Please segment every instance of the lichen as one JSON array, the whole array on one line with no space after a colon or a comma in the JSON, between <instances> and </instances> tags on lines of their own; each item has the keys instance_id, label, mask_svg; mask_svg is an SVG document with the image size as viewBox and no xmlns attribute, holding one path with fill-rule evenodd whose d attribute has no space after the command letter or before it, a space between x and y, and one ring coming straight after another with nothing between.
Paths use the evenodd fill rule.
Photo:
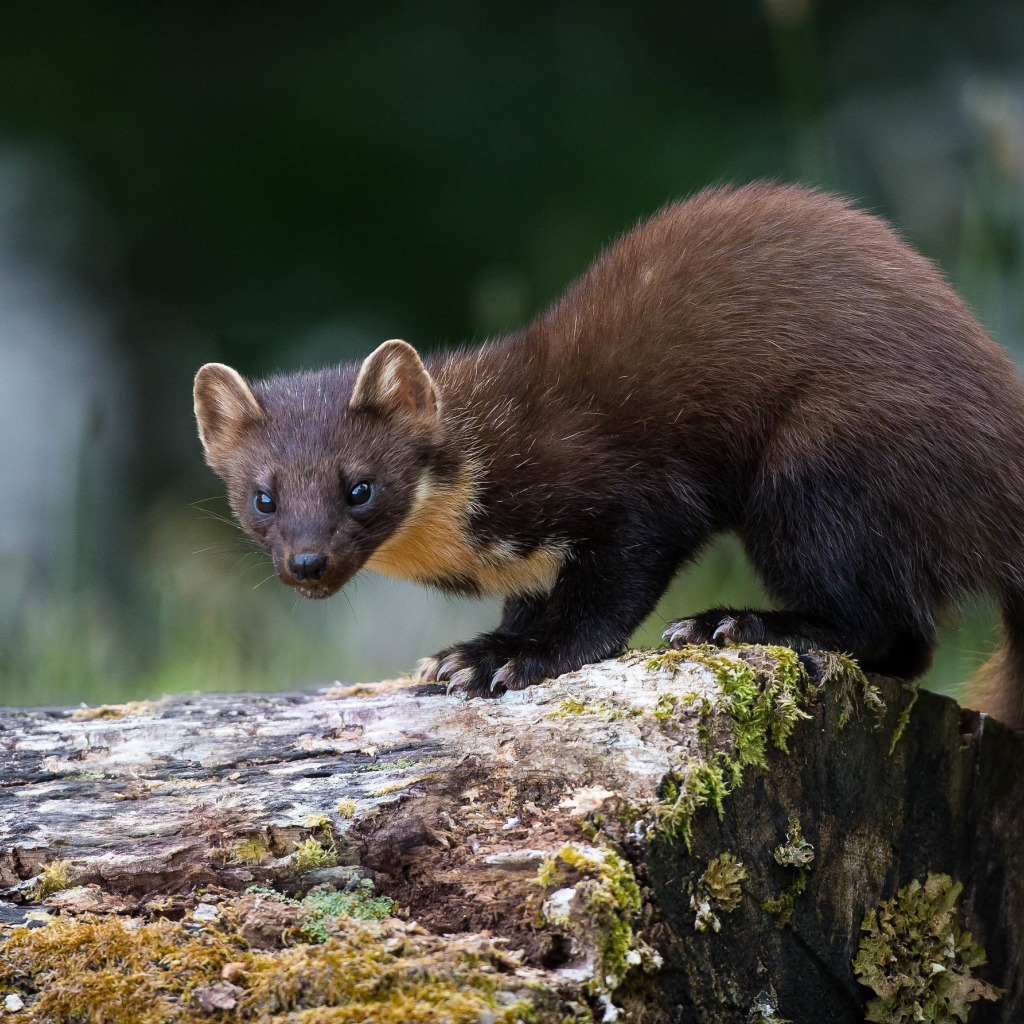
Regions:
<instances>
[{"instance_id":1,"label":"lichen","mask_svg":"<svg viewBox=\"0 0 1024 1024\"><path fill-rule=\"evenodd\" d=\"M25 1005L18 1018L26 1024L85 1021L101 1024L198 1024L211 1018L192 998L198 990L222 983L222 971L230 963L238 1000L229 1015L232 1020L265 1024L425 1024L442 1020L455 1024L559 1021L563 1015L534 1011L546 998L513 975L517 964L482 937L458 938L418 934L398 922L351 922L322 943L263 952L253 951L231 928L232 907L225 906L217 926L199 927L161 919L150 923L85 915L56 921L42 928L14 927L0 946L0 987L19 996Z\"/></svg>"},{"instance_id":2,"label":"lichen","mask_svg":"<svg viewBox=\"0 0 1024 1024\"><path fill-rule=\"evenodd\" d=\"M384 796L394 792L403 790L411 787L419 783L435 778L434 772L407 779L400 779L383 785L374 790L372 795L376 797Z\"/></svg>"},{"instance_id":3,"label":"lichen","mask_svg":"<svg viewBox=\"0 0 1024 1024\"><path fill-rule=\"evenodd\" d=\"M411 766L414 762L404 758L400 758L395 761L387 761L358 766L352 769L352 774L361 774L405 769ZM425 760L419 763L425 763Z\"/></svg>"},{"instance_id":4,"label":"lichen","mask_svg":"<svg viewBox=\"0 0 1024 1024\"><path fill-rule=\"evenodd\" d=\"M780 1017L778 1013L777 997L772 987L767 991L761 991L756 997L748 1013L746 1024L793 1024L793 1022Z\"/></svg>"},{"instance_id":5,"label":"lichen","mask_svg":"<svg viewBox=\"0 0 1024 1024\"><path fill-rule=\"evenodd\" d=\"M864 933L853 966L856 974L877 996L868 1003L866 1020L883 1024L909 1024L914 1021L929 1024L967 1020L971 1004L980 999L997 1000L1003 992L971 975L974 970L987 962L985 952L960 925L955 906L963 887L944 874L929 874L923 885L916 879L898 891L897 896L868 911L861 925Z\"/></svg>"},{"instance_id":6,"label":"lichen","mask_svg":"<svg viewBox=\"0 0 1024 1024\"><path fill-rule=\"evenodd\" d=\"M124 717L137 717L152 714L159 702L148 700L138 700L117 704L104 704L97 706L81 706L71 713L73 718L82 719L116 719Z\"/></svg>"},{"instance_id":7,"label":"lichen","mask_svg":"<svg viewBox=\"0 0 1024 1024\"><path fill-rule=\"evenodd\" d=\"M801 824L798 817L792 816L789 819L785 843L775 848L773 857L780 866L803 868L813 861L815 855L814 846L803 837Z\"/></svg>"},{"instance_id":8,"label":"lichen","mask_svg":"<svg viewBox=\"0 0 1024 1024\"><path fill-rule=\"evenodd\" d=\"M711 860L696 884L691 887L690 909L696 912L694 928L702 932L710 929L717 933L721 928L720 914L730 913L739 906L742 898L741 882L748 876L743 864L731 853L727 852Z\"/></svg>"},{"instance_id":9,"label":"lichen","mask_svg":"<svg viewBox=\"0 0 1024 1024\"><path fill-rule=\"evenodd\" d=\"M316 886L302 899L293 898L268 887L257 885L249 886L245 893L258 895L266 899L300 908L299 929L305 939L312 943L326 942L329 937L331 922L340 919L367 921L381 921L393 915L398 907L396 901L389 897L375 895L373 881L366 878L359 878L348 891L339 892L330 887Z\"/></svg>"},{"instance_id":10,"label":"lichen","mask_svg":"<svg viewBox=\"0 0 1024 1024\"><path fill-rule=\"evenodd\" d=\"M785 868L795 869L796 873L788 887L776 897L769 898L761 904L761 908L768 913L775 915L775 927L781 929L791 924L796 908L797 900L807 888L807 874L815 855L814 846L804 838L800 821L796 816L789 817L785 842L776 847L773 854L776 863Z\"/></svg>"},{"instance_id":11,"label":"lichen","mask_svg":"<svg viewBox=\"0 0 1024 1024\"><path fill-rule=\"evenodd\" d=\"M767 913L775 915L775 927L781 930L791 923L795 912L797 900L806 889L807 881L807 874L805 868L797 868L795 877L789 886L777 897L773 897L766 900L761 904L762 909Z\"/></svg>"}]
</instances>

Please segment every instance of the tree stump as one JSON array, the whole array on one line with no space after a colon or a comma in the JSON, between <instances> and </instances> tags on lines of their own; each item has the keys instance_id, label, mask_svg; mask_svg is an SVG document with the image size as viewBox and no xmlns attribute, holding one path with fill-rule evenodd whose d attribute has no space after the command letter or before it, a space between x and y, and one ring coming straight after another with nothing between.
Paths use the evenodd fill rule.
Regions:
<instances>
[{"instance_id":1,"label":"tree stump","mask_svg":"<svg viewBox=\"0 0 1024 1024\"><path fill-rule=\"evenodd\" d=\"M0 713L0 920L0 1003L13 1020L64 1021L434 1021L838 1022L926 1020L1021 1021L1024 1017L1024 737L949 700L888 679L864 678L852 663L833 655L798 657L778 648L693 649L665 654L631 654L495 700L465 700L408 679L274 696L234 693L182 696L101 708L9 710Z\"/></svg>"}]
</instances>

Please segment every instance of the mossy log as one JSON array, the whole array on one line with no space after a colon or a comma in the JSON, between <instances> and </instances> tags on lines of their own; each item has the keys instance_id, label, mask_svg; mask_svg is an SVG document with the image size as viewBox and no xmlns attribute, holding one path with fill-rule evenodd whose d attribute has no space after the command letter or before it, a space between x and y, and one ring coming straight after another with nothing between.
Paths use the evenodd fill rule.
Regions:
<instances>
[{"instance_id":1,"label":"mossy log","mask_svg":"<svg viewBox=\"0 0 1024 1024\"><path fill-rule=\"evenodd\" d=\"M800 660L784 650L751 648L722 653L705 649L608 661L499 700L463 700L409 679L271 697L237 693L184 696L111 707L0 711L0 1003L14 1020L131 1023L214 1020L293 1022L490 1021L776 1022L945 1021L1024 1021L1024 737L947 699L887 679L865 679L852 664L832 655Z\"/></svg>"}]
</instances>

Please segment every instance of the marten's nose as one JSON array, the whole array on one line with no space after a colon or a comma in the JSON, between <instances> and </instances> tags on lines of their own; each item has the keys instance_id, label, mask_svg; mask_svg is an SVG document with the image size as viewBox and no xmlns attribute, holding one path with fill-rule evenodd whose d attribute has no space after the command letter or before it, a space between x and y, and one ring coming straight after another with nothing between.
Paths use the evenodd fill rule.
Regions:
<instances>
[{"instance_id":1,"label":"marten's nose","mask_svg":"<svg viewBox=\"0 0 1024 1024\"><path fill-rule=\"evenodd\" d=\"M287 568L292 577L298 581L313 580L320 580L328 570L329 560L327 556L313 552L306 552L291 556L287 562Z\"/></svg>"}]
</instances>

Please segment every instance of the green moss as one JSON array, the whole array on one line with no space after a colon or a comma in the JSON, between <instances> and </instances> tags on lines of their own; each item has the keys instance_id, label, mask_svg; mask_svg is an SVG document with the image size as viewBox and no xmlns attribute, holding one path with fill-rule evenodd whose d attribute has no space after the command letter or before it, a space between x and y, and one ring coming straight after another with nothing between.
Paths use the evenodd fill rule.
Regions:
<instances>
[{"instance_id":1,"label":"green moss","mask_svg":"<svg viewBox=\"0 0 1024 1024\"><path fill-rule=\"evenodd\" d=\"M663 723L668 722L674 723L679 714L679 702L680 698L676 694L670 693L664 693L659 696L652 713L655 719ZM651 659L650 665L655 659Z\"/></svg>"},{"instance_id":2,"label":"green moss","mask_svg":"<svg viewBox=\"0 0 1024 1024\"><path fill-rule=\"evenodd\" d=\"M878 719L887 710L878 688L870 682L856 661L848 655L832 652L822 652L821 656L824 660L821 687L834 695L840 706L839 728L844 728L851 718L859 714L862 707Z\"/></svg>"},{"instance_id":3,"label":"green moss","mask_svg":"<svg viewBox=\"0 0 1024 1024\"><path fill-rule=\"evenodd\" d=\"M912 691L912 697L900 715L891 742L889 750L890 757L894 754L901 738L909 722L911 713L919 697L919 689L915 686L911 686Z\"/></svg>"},{"instance_id":4,"label":"green moss","mask_svg":"<svg viewBox=\"0 0 1024 1024\"><path fill-rule=\"evenodd\" d=\"M548 856L544 858L538 871L534 883L538 886L545 889L553 887L559 879L559 859L557 855L555 856Z\"/></svg>"},{"instance_id":5,"label":"green moss","mask_svg":"<svg viewBox=\"0 0 1024 1024\"><path fill-rule=\"evenodd\" d=\"M357 805L355 800L350 798L343 798L338 801L336 810L340 818L347 819L354 818Z\"/></svg>"},{"instance_id":6,"label":"green moss","mask_svg":"<svg viewBox=\"0 0 1024 1024\"><path fill-rule=\"evenodd\" d=\"M562 1017L533 1009L546 999L514 977L515 963L486 942L420 936L386 923L356 922L319 945L300 944L280 951L254 952L229 928L196 928L165 920L146 923L83 916L75 919L60 919L42 928L15 927L0 945L0 987L20 993L26 1004L18 1019L28 1024L88 1021L92 1024L194 1024L211 1019L191 998L197 989L219 983L226 963L237 963L238 1005L223 1019L264 1024L349 1024L425 1024L442 1020L455 1024L477 1024L484 1018L500 1023L554 1021ZM221 916L230 927L234 908L226 905Z\"/></svg>"},{"instance_id":7,"label":"green moss","mask_svg":"<svg viewBox=\"0 0 1024 1024\"><path fill-rule=\"evenodd\" d=\"M69 867L69 862L62 860L55 860L45 865L41 874L32 889L29 897L31 901L39 901L54 893L70 888L74 883Z\"/></svg>"},{"instance_id":8,"label":"green moss","mask_svg":"<svg viewBox=\"0 0 1024 1024\"><path fill-rule=\"evenodd\" d=\"M973 970L986 962L985 952L959 924L955 907L963 886L944 874L929 874L923 886L917 879L899 890L895 897L868 911L862 923L863 936L853 966L862 983L877 995L868 1003L866 1020L883 1024L909 1024L914 1021L929 1024L967 1020L971 1003L980 999L997 1000L1003 992L972 976Z\"/></svg>"},{"instance_id":9,"label":"green moss","mask_svg":"<svg viewBox=\"0 0 1024 1024\"><path fill-rule=\"evenodd\" d=\"M298 845L291 856L291 869L299 875L316 869L336 866L338 862L337 851L332 847L325 848L318 840L313 837L309 837Z\"/></svg>"},{"instance_id":10,"label":"green moss","mask_svg":"<svg viewBox=\"0 0 1024 1024\"><path fill-rule=\"evenodd\" d=\"M684 663L696 663L712 670L721 696L714 700L696 692L683 695L662 694L653 715L664 724L675 720L683 707L696 708L698 717L697 735L702 747L702 759L678 767L665 778L654 813L653 838L683 839L689 852L692 848L692 818L700 808L711 805L721 817L724 798L741 783L744 769L749 766L765 767L769 744L786 753L791 733L799 721L810 717L801 707L810 683L797 654L788 648L772 647L748 648L744 659L708 646L692 646L660 654L646 661L648 669L674 668Z\"/></svg>"},{"instance_id":11,"label":"green moss","mask_svg":"<svg viewBox=\"0 0 1024 1024\"><path fill-rule=\"evenodd\" d=\"M364 921L381 921L393 915L397 907L396 901L388 897L375 895L373 881L362 877L348 891L340 892L328 887L317 886L301 899L294 899L266 886L254 885L246 889L246 894L257 894L267 899L301 908L299 927L305 938L314 943L325 942L329 936L329 924L332 920L341 919Z\"/></svg>"},{"instance_id":12,"label":"green moss","mask_svg":"<svg viewBox=\"0 0 1024 1024\"><path fill-rule=\"evenodd\" d=\"M343 918L366 921L380 921L392 916L396 907L395 901L388 897L374 895L373 881L363 878L351 892L335 892L318 888L311 891L300 903L304 911L301 923L303 932L311 942L325 942L328 938L328 922L334 919Z\"/></svg>"},{"instance_id":13,"label":"green moss","mask_svg":"<svg viewBox=\"0 0 1024 1024\"><path fill-rule=\"evenodd\" d=\"M672 842L682 839L688 851L692 853L692 825L695 814L703 807L712 806L721 819L724 812L724 800L737 782L733 763L723 754L718 754L711 760L695 760L673 770L662 780L656 804L652 808L653 825L650 833L653 839Z\"/></svg>"},{"instance_id":14,"label":"green moss","mask_svg":"<svg viewBox=\"0 0 1024 1024\"><path fill-rule=\"evenodd\" d=\"M721 654L721 649L713 645L688 645L679 649L669 649L656 651L646 658L644 666L647 671L658 671L664 669L674 670L684 664L693 661L695 656L704 653L710 655Z\"/></svg>"},{"instance_id":15,"label":"green moss","mask_svg":"<svg viewBox=\"0 0 1024 1024\"><path fill-rule=\"evenodd\" d=\"M695 911L695 930L703 932L709 928L716 933L722 928L719 914L730 913L739 906L742 896L741 882L748 876L743 864L732 854L727 852L709 861L707 868L691 891L690 909Z\"/></svg>"},{"instance_id":16,"label":"green moss","mask_svg":"<svg viewBox=\"0 0 1024 1024\"><path fill-rule=\"evenodd\" d=\"M331 818L325 814L321 813L308 815L304 823L306 828L316 831L320 831L329 836L333 835L334 826Z\"/></svg>"},{"instance_id":17,"label":"green moss","mask_svg":"<svg viewBox=\"0 0 1024 1024\"><path fill-rule=\"evenodd\" d=\"M599 990L617 988L631 967L626 959L633 947L633 933L630 921L641 909L640 893L631 866L609 846L602 848L603 856L597 857L568 843L560 852L559 857L567 865L594 882L587 888L583 908L594 924L598 938L598 958L596 985Z\"/></svg>"},{"instance_id":18,"label":"green moss","mask_svg":"<svg viewBox=\"0 0 1024 1024\"><path fill-rule=\"evenodd\" d=\"M567 880L562 875L573 874L583 877L574 884L583 906L585 922L580 922L596 937L597 959L593 978L589 984L590 993L606 1002L634 968L644 966L649 969L660 966L660 958L636 937L632 924L642 907L639 889L631 865L610 846L590 850L568 843L554 857L546 858L538 872L536 882L546 888L554 888Z\"/></svg>"}]
</instances>

